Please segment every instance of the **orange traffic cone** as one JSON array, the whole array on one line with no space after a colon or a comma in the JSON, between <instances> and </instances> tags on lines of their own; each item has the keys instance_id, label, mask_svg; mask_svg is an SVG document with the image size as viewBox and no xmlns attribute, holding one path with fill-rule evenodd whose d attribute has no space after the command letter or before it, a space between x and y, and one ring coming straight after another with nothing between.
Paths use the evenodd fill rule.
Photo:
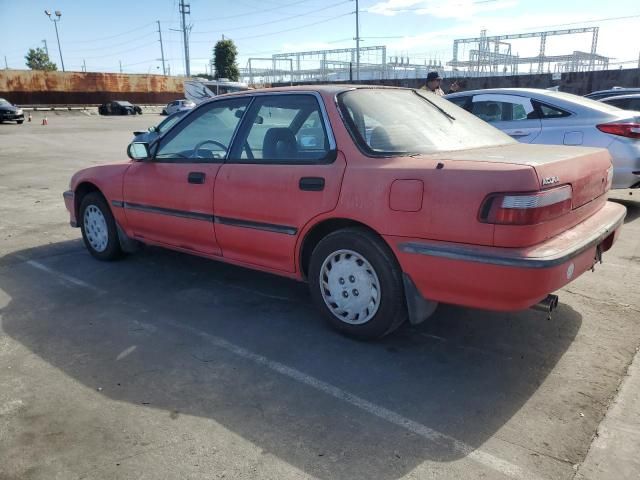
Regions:
<instances>
[{"instance_id":1,"label":"orange traffic cone","mask_svg":"<svg viewBox=\"0 0 640 480\"><path fill-rule=\"evenodd\" d=\"M48 125L47 117L45 116L42 121L42 124L43 126Z\"/></svg>"},{"instance_id":2,"label":"orange traffic cone","mask_svg":"<svg viewBox=\"0 0 640 480\"><path fill-rule=\"evenodd\" d=\"M32 117L31 113L29 113L28 118L28 122L31 122L32 121Z\"/></svg>"}]
</instances>

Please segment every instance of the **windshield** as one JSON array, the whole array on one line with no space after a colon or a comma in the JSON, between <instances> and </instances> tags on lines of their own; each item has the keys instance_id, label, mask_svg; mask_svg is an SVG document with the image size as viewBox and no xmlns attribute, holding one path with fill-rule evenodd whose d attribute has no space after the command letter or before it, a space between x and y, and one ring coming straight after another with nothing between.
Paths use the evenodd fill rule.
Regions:
<instances>
[{"instance_id":1,"label":"windshield","mask_svg":"<svg viewBox=\"0 0 640 480\"><path fill-rule=\"evenodd\" d=\"M8 101L2 98L0 98L0 105L12 105Z\"/></svg>"},{"instance_id":2,"label":"windshield","mask_svg":"<svg viewBox=\"0 0 640 480\"><path fill-rule=\"evenodd\" d=\"M417 91L406 89L356 89L339 95L339 103L355 141L368 153L376 155L408 154L419 153L423 154L509 144L516 143L512 138L450 102L431 93Z\"/></svg>"},{"instance_id":3,"label":"windshield","mask_svg":"<svg viewBox=\"0 0 640 480\"><path fill-rule=\"evenodd\" d=\"M122 106L131 107L133 106L130 102L126 101L117 101L114 103L116 103Z\"/></svg>"},{"instance_id":4,"label":"windshield","mask_svg":"<svg viewBox=\"0 0 640 480\"><path fill-rule=\"evenodd\" d=\"M159 133L161 133L167 130L175 124L187 111L180 111L168 117L159 124L156 128Z\"/></svg>"}]
</instances>

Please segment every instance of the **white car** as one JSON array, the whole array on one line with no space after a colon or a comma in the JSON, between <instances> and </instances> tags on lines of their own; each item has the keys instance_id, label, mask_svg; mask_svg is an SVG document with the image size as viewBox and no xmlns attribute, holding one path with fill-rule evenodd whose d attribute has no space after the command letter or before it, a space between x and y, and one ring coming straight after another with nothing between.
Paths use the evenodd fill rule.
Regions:
<instances>
[{"instance_id":1,"label":"white car","mask_svg":"<svg viewBox=\"0 0 640 480\"><path fill-rule=\"evenodd\" d=\"M180 111L189 110L193 109L196 105L195 103L186 99L182 99L171 102L163 109L162 114L165 115L170 115L176 112Z\"/></svg>"},{"instance_id":2,"label":"white car","mask_svg":"<svg viewBox=\"0 0 640 480\"><path fill-rule=\"evenodd\" d=\"M507 89L499 88L460 92L444 96L449 100L503 131L522 143L558 145L574 145L607 148L612 158L614 171L612 188L622 189L631 188L640 188L640 112L624 110L607 104L567 93L538 89L515 88Z\"/></svg>"}]
</instances>

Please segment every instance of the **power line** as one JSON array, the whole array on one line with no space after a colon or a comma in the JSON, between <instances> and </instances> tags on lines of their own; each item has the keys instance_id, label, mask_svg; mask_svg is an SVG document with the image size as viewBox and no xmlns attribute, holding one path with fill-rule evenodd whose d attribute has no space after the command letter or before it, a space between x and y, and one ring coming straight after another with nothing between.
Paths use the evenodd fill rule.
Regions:
<instances>
[{"instance_id":1,"label":"power line","mask_svg":"<svg viewBox=\"0 0 640 480\"><path fill-rule=\"evenodd\" d=\"M326 23L333 20L344 17L349 16L353 14L351 11L347 13L335 16L322 20L306 24L291 28L267 33L263 34L259 34L243 37L233 39L234 41L238 41L275 35L288 32L302 29L320 24ZM191 43L212 43L206 40L202 40L200 41L194 41Z\"/></svg>"},{"instance_id":2,"label":"power line","mask_svg":"<svg viewBox=\"0 0 640 480\"><path fill-rule=\"evenodd\" d=\"M151 22L140 26L122 33L116 34L110 36L92 39L85 40L71 41L65 41L66 44L70 44L83 43L81 44L97 42L119 37L125 35L138 31L148 26L155 24L155 22Z\"/></svg>"},{"instance_id":3,"label":"power line","mask_svg":"<svg viewBox=\"0 0 640 480\"><path fill-rule=\"evenodd\" d=\"M130 45L131 43L141 39L150 37L151 36L155 36L156 32L149 32L149 33L139 36L120 43L107 45L103 45L99 47L94 47L72 51L68 53L81 53L89 51L103 50L113 48L125 45Z\"/></svg>"},{"instance_id":4,"label":"power line","mask_svg":"<svg viewBox=\"0 0 640 480\"><path fill-rule=\"evenodd\" d=\"M140 49L140 48L156 44L157 40L154 40L154 41L139 45L136 46L123 51L115 52L103 55L91 57L86 56L82 58L91 60L94 59L103 58L121 55L121 54Z\"/></svg>"},{"instance_id":5,"label":"power line","mask_svg":"<svg viewBox=\"0 0 640 480\"><path fill-rule=\"evenodd\" d=\"M253 10L251 13L253 14L264 13L281 9L293 6L311 1L312 0L299 0L294 2L293 2L274 7L269 8L260 10ZM204 22L224 20L232 18L237 18L247 16L247 12L242 14L237 14L225 16L220 16L213 18L198 19L199 22Z\"/></svg>"},{"instance_id":6,"label":"power line","mask_svg":"<svg viewBox=\"0 0 640 480\"><path fill-rule=\"evenodd\" d=\"M551 28L566 26L577 25L589 23L620 20L626 19L639 18L640 14L635 14L633 15L615 17L611 17L596 19L573 22L560 24L540 26L532 27L528 27L522 30L533 30Z\"/></svg>"},{"instance_id":7,"label":"power line","mask_svg":"<svg viewBox=\"0 0 640 480\"><path fill-rule=\"evenodd\" d=\"M424 5L419 7L402 7L394 9L388 8L383 10L387 11L399 13L419 11L429 11L429 5ZM480 4L494 3L501 0L477 0L470 3L475 5ZM464 6L469 5L466 3L454 3L447 5L450 8L458 6ZM368 8L368 10L364 10L368 13L379 13Z\"/></svg>"},{"instance_id":8,"label":"power line","mask_svg":"<svg viewBox=\"0 0 640 480\"><path fill-rule=\"evenodd\" d=\"M259 27L289 20L296 18L302 17L326 10L330 9L337 6L352 2L352 0L345 0L317 9L309 11L299 14L289 16L278 19L265 22L237 27L230 28L226 28L218 29L214 31L207 31L193 32L194 35L198 34L203 35L201 34L219 33L222 29L226 34L226 32Z\"/></svg>"}]
</instances>

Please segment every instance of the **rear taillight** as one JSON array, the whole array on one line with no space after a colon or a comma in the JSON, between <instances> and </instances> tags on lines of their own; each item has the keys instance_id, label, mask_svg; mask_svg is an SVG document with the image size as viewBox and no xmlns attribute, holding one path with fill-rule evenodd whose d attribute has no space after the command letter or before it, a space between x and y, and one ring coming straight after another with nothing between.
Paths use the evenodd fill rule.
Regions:
<instances>
[{"instance_id":1,"label":"rear taillight","mask_svg":"<svg viewBox=\"0 0 640 480\"><path fill-rule=\"evenodd\" d=\"M596 126L600 131L611 134L624 137L640 139L640 123L632 122L626 122L622 123L610 123L600 124Z\"/></svg>"},{"instance_id":2,"label":"rear taillight","mask_svg":"<svg viewBox=\"0 0 640 480\"><path fill-rule=\"evenodd\" d=\"M572 189L569 185L533 193L499 193L490 195L484 202L480 211L480 221L486 223L512 225L529 225L541 223L561 216L571 211L572 205Z\"/></svg>"}]
</instances>

